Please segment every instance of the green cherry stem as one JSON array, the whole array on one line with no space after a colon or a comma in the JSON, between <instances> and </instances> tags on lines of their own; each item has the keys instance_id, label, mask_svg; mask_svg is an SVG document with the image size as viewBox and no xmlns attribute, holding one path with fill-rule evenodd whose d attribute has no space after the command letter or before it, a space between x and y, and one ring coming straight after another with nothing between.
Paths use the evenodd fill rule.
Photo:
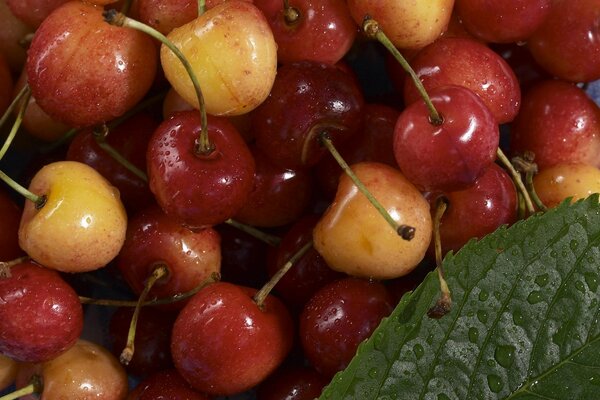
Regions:
<instances>
[{"instance_id":1,"label":"green cherry stem","mask_svg":"<svg viewBox=\"0 0 600 400\"><path fill-rule=\"evenodd\" d=\"M46 201L46 196L40 196L36 195L30 191L8 176L7 174L0 170L0 180L4 181L4 182L14 190L27 199L35 203L37 209L42 208Z\"/></svg>"},{"instance_id":2,"label":"green cherry stem","mask_svg":"<svg viewBox=\"0 0 600 400\"><path fill-rule=\"evenodd\" d=\"M529 214L535 214L535 209L532 200L524 184L520 173L519 172L500 148L499 146L497 152L497 157L503 166L507 169L511 176L517 188L522 195L526 206L526 208Z\"/></svg>"},{"instance_id":3,"label":"green cherry stem","mask_svg":"<svg viewBox=\"0 0 600 400\"><path fill-rule=\"evenodd\" d=\"M265 300L269 294L280 280L299 259L310 249L313 245L312 241L307 243L290 258L273 276L253 297L254 301L260 309L262 308Z\"/></svg>"},{"instance_id":4,"label":"green cherry stem","mask_svg":"<svg viewBox=\"0 0 600 400\"><path fill-rule=\"evenodd\" d=\"M134 165L128 160L124 157L105 140L109 132L109 128L105 124L100 126L93 129L93 135L95 140L98 145L114 159L123 166L143 181L147 183L147 175L141 170Z\"/></svg>"},{"instance_id":5,"label":"green cherry stem","mask_svg":"<svg viewBox=\"0 0 600 400\"><path fill-rule=\"evenodd\" d=\"M135 338L140 311L143 304L154 284L163 278L169 275L169 271L166 265L160 264L153 269L152 273L145 283L144 289L140 295L131 320L128 332L126 345L120 355L119 359L122 364L127 365L129 364L133 357L135 349Z\"/></svg>"},{"instance_id":6,"label":"green cherry stem","mask_svg":"<svg viewBox=\"0 0 600 400\"><path fill-rule=\"evenodd\" d=\"M206 10L206 5L205 0L198 0L198 16L203 15Z\"/></svg>"},{"instance_id":7,"label":"green cherry stem","mask_svg":"<svg viewBox=\"0 0 600 400\"><path fill-rule=\"evenodd\" d=\"M366 35L371 38L375 39L385 47L394 57L409 75L429 110L430 118L429 116L430 122L434 125L441 125L443 122L443 118L435 108L431 100L420 79L404 57L397 49L380 27L377 21L368 16L364 19L362 28Z\"/></svg>"},{"instance_id":8,"label":"green cherry stem","mask_svg":"<svg viewBox=\"0 0 600 400\"><path fill-rule=\"evenodd\" d=\"M430 308L427 313L430 318L439 319L450 311L452 302L451 297L451 293L445 277L443 266L443 259L440 232L440 225L442 217L446 210L448 205L446 197L441 196L436 199L434 219L434 227L433 231L434 237L434 244L436 268L440 285L441 294L435 305Z\"/></svg>"},{"instance_id":9,"label":"green cherry stem","mask_svg":"<svg viewBox=\"0 0 600 400\"><path fill-rule=\"evenodd\" d=\"M538 169L537 165L534 161L534 153L528 152L522 157L515 157L511 160L516 170L520 172L525 173L525 184L527 191L538 210L545 211L549 209L538 196L533 183L533 177L538 173Z\"/></svg>"},{"instance_id":10,"label":"green cherry stem","mask_svg":"<svg viewBox=\"0 0 600 400\"><path fill-rule=\"evenodd\" d=\"M339 165L353 182L358 189L366 196L369 201L378 211L397 234L405 240L411 240L415 234L415 228L407 225L398 225L396 221L391 216L381 204L370 192L355 174L336 149L333 144L327 132L322 132L319 137L320 143L325 146L332 155Z\"/></svg>"},{"instance_id":11,"label":"green cherry stem","mask_svg":"<svg viewBox=\"0 0 600 400\"><path fill-rule=\"evenodd\" d=\"M200 134L196 144L195 152L199 155L210 155L214 150L214 144L210 142L208 135L208 125L204 99L198 80L189 62L180 50L163 34L149 26L126 16L113 9L104 11L103 15L106 22L112 25L126 27L138 30L158 40L170 49L180 61L183 65L191 80L198 100L202 126Z\"/></svg>"},{"instance_id":12,"label":"green cherry stem","mask_svg":"<svg viewBox=\"0 0 600 400\"><path fill-rule=\"evenodd\" d=\"M232 219L229 219L224 222L260 240L270 246L275 247L279 245L281 240L278 236L270 235L251 226L239 222Z\"/></svg>"},{"instance_id":13,"label":"green cherry stem","mask_svg":"<svg viewBox=\"0 0 600 400\"><path fill-rule=\"evenodd\" d=\"M0 400L15 400L28 395L37 394L41 394L43 390L43 386L41 378L37 375L33 375L31 379L29 384L20 389L0 397Z\"/></svg>"},{"instance_id":14,"label":"green cherry stem","mask_svg":"<svg viewBox=\"0 0 600 400\"><path fill-rule=\"evenodd\" d=\"M26 90L24 95L20 104L19 111L16 117L10 132L5 141L0 151L0 160L3 158L15 137L20 127L29 102L31 95L31 90Z\"/></svg>"},{"instance_id":15,"label":"green cherry stem","mask_svg":"<svg viewBox=\"0 0 600 400\"><path fill-rule=\"evenodd\" d=\"M4 126L9 117L20 103L21 99L29 94L30 94L30 87L26 84L16 95L7 109L0 119L0 127Z\"/></svg>"}]
</instances>

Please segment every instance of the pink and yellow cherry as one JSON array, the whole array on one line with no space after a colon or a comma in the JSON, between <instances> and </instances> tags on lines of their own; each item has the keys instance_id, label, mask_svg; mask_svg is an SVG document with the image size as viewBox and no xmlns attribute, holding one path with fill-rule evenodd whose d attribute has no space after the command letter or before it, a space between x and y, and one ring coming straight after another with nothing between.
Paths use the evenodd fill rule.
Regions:
<instances>
[{"instance_id":1,"label":"pink and yellow cherry","mask_svg":"<svg viewBox=\"0 0 600 400\"><path fill-rule=\"evenodd\" d=\"M255 0L254 3L266 16L272 29L277 45L278 63L286 63L307 60L333 64L341 60L351 47L358 31L358 27L352 18L345 1L339 0L315 0L285 3L280 0Z\"/></svg>"},{"instance_id":2,"label":"pink and yellow cherry","mask_svg":"<svg viewBox=\"0 0 600 400\"><path fill-rule=\"evenodd\" d=\"M176 370L172 369L166 369L155 373L138 383L132 392L131 391L126 400L210 400L207 396L196 391L184 380Z\"/></svg>"},{"instance_id":3,"label":"pink and yellow cherry","mask_svg":"<svg viewBox=\"0 0 600 400\"><path fill-rule=\"evenodd\" d=\"M83 327L83 310L75 290L66 283L56 271L44 268L32 262L25 261L12 266L10 270L10 276L0 278L0 296L3 300L0 304L0 317L3 322L0 329L0 352L17 361L35 363L47 361L60 355L73 346L78 339Z\"/></svg>"},{"instance_id":4,"label":"pink and yellow cherry","mask_svg":"<svg viewBox=\"0 0 600 400\"><path fill-rule=\"evenodd\" d=\"M554 0L551 5L550 12L541 25L527 41L527 46L539 64L556 77L573 82L589 82L600 78L600 29L598 28L600 19L600 0L580 0L575 2L567 0Z\"/></svg>"},{"instance_id":5,"label":"pink and yellow cherry","mask_svg":"<svg viewBox=\"0 0 600 400\"><path fill-rule=\"evenodd\" d=\"M320 289L307 303L300 317L299 328L302 347L307 358L317 371L326 377L330 378L337 372L345 368L356 353L359 344L370 336L383 318L388 316L392 312L394 304L392 298L383 283L354 278L347 278L333 282Z\"/></svg>"},{"instance_id":6,"label":"pink and yellow cherry","mask_svg":"<svg viewBox=\"0 0 600 400\"><path fill-rule=\"evenodd\" d=\"M356 23L361 26L365 18L369 16L378 22L381 28L396 47L404 49L420 49L436 40L446 29L450 19L454 5L454 0L433 0L425 2L415 1L407 1L399 2L392 0L348 0L348 6Z\"/></svg>"},{"instance_id":7,"label":"pink and yellow cherry","mask_svg":"<svg viewBox=\"0 0 600 400\"><path fill-rule=\"evenodd\" d=\"M600 193L600 168L585 164L576 163L574 164L558 164L542 169L533 177L533 184L537 194L544 205L548 207L555 207L568 198L572 198L572 201L583 199L595 193Z\"/></svg>"},{"instance_id":8,"label":"pink and yellow cherry","mask_svg":"<svg viewBox=\"0 0 600 400\"><path fill-rule=\"evenodd\" d=\"M587 96L586 92L575 85L564 81L555 79L542 81L533 86L525 95L523 99L522 111L511 126L510 137L510 149L512 154L518 155L528 151L535 153L534 161L541 170L556 164L569 163L584 163L600 167L600 108Z\"/></svg>"},{"instance_id":9,"label":"pink and yellow cherry","mask_svg":"<svg viewBox=\"0 0 600 400\"><path fill-rule=\"evenodd\" d=\"M74 127L89 126L108 121L120 116L135 105L146 93L152 84L156 73L157 59L155 46L148 36L135 30L111 26L102 19L102 8L78 1L71 1L56 9L47 17L37 30L28 52L27 67L28 82L38 105L53 118ZM94 60L94 62L85 62L81 60Z\"/></svg>"},{"instance_id":10,"label":"pink and yellow cherry","mask_svg":"<svg viewBox=\"0 0 600 400\"><path fill-rule=\"evenodd\" d=\"M172 332L171 351L176 368L183 378L197 390L212 395L230 395L243 392L259 384L280 365L292 347L293 333L293 322L284 305L276 298L269 294L260 307L253 299L256 290L223 282L218 282L205 287L193 297L179 313Z\"/></svg>"},{"instance_id":11,"label":"pink and yellow cherry","mask_svg":"<svg viewBox=\"0 0 600 400\"><path fill-rule=\"evenodd\" d=\"M92 400L96 399L109 400L124 400L128 392L128 384L126 372L117 359L107 350L101 346L86 340L79 339L68 351L53 359L39 364L26 364L20 368L17 379L17 387L22 387L27 385L33 375L37 375L41 378L43 389L39 396L45 400L76 399L81 400ZM29 395L20 398L24 400L32 400L39 399L37 395Z\"/></svg>"},{"instance_id":12,"label":"pink and yellow cherry","mask_svg":"<svg viewBox=\"0 0 600 400\"><path fill-rule=\"evenodd\" d=\"M41 207L32 201L26 201L19 229L19 242L22 249L33 259L46 267L65 272L81 272L95 270L108 264L119 252L124 242L127 223L127 217L117 189L92 168L82 163L70 161L62 161L49 164L41 169L33 178L29 187L29 191L39 196L45 196L45 201Z\"/></svg>"},{"instance_id":13,"label":"pink and yellow cherry","mask_svg":"<svg viewBox=\"0 0 600 400\"><path fill-rule=\"evenodd\" d=\"M499 142L499 128L494 116L478 95L466 88L459 86L443 86L430 91L431 101L442 117L441 124L432 123L430 119L430 111L422 100L413 103L400 114L395 127L394 140L394 149L396 160L403 174L422 191L453 191L465 188L473 184L495 160Z\"/></svg>"},{"instance_id":14,"label":"pink and yellow cherry","mask_svg":"<svg viewBox=\"0 0 600 400\"><path fill-rule=\"evenodd\" d=\"M449 85L456 85L463 86L478 94L485 104L492 112L499 124L510 122L517 116L521 102L521 92L517 78L507 62L499 55L485 45L475 40L464 38L448 38L444 37L424 48L412 59L410 64L421 81L426 90L430 91L438 87ZM407 105L417 101L421 101L421 96L408 76L404 85L404 100Z\"/></svg>"},{"instance_id":15,"label":"pink and yellow cherry","mask_svg":"<svg viewBox=\"0 0 600 400\"><path fill-rule=\"evenodd\" d=\"M310 167L316 164L327 151L320 143L319 135L326 130L335 145L339 145L355 136L362 126L364 99L360 88L354 76L333 65L307 61L286 64L280 67L272 91L268 98L253 114L252 125L257 147L275 163L288 168Z\"/></svg>"},{"instance_id":16,"label":"pink and yellow cherry","mask_svg":"<svg viewBox=\"0 0 600 400\"><path fill-rule=\"evenodd\" d=\"M432 233L432 225L428 202L417 189L400 171L387 165L374 162L363 162L351 166L352 170L398 225L405 225L415 228L414 237L410 240L406 240L390 227L375 208L356 187L346 174L341 177L335 198L316 226L313 233L314 246L332 269L354 276L375 279L389 279L405 275L414 269L424 257L430 242Z\"/></svg>"},{"instance_id":17,"label":"pink and yellow cherry","mask_svg":"<svg viewBox=\"0 0 600 400\"><path fill-rule=\"evenodd\" d=\"M18 373L19 366L20 364L16 361L4 355L0 355L0 390L4 390L15 383L15 380Z\"/></svg>"},{"instance_id":18,"label":"pink and yellow cherry","mask_svg":"<svg viewBox=\"0 0 600 400\"><path fill-rule=\"evenodd\" d=\"M144 288L145 282L156 267L162 265L166 267L168 271L167 275L156 282L150 291L150 295L160 298L164 298L188 291L198 286L215 272L219 272L221 259L220 236L215 230L209 227L198 230L192 230L179 224L176 220L168 216L157 206L151 206L135 214L129 222L125 242L116 260L119 269L124 279L136 294L140 295Z\"/></svg>"},{"instance_id":19,"label":"pink and yellow cherry","mask_svg":"<svg viewBox=\"0 0 600 400\"><path fill-rule=\"evenodd\" d=\"M20 73L25 62L26 58L26 49L20 44L21 40L25 38L32 32L32 28L29 27L12 13L5 1L0 1L0 19L2 23L0 26L0 52L6 59L10 67L12 72L16 75Z\"/></svg>"},{"instance_id":20,"label":"pink and yellow cherry","mask_svg":"<svg viewBox=\"0 0 600 400\"><path fill-rule=\"evenodd\" d=\"M247 113L255 108L266 99L274 82L277 66L277 48L272 32L262 12L250 2L235 0L217 5L187 24L172 30L167 37L173 44L179 48L188 61L198 79L205 101L207 113L214 115L237 115ZM178 93L189 103L199 108L197 96L191 80L182 63L168 47L163 45L160 53L162 66L166 77Z\"/></svg>"},{"instance_id":21,"label":"pink and yellow cherry","mask_svg":"<svg viewBox=\"0 0 600 400\"><path fill-rule=\"evenodd\" d=\"M466 29L474 36L486 42L501 43L524 42L535 32L545 19L550 11L552 0L513 0L509 2L481 0L456 0L456 9Z\"/></svg>"},{"instance_id":22,"label":"pink and yellow cherry","mask_svg":"<svg viewBox=\"0 0 600 400\"><path fill-rule=\"evenodd\" d=\"M23 251L19 248L18 237L19 222L23 210L12 200L7 192L2 188L0 188L0 262L10 261L23 255Z\"/></svg>"},{"instance_id":23,"label":"pink and yellow cherry","mask_svg":"<svg viewBox=\"0 0 600 400\"><path fill-rule=\"evenodd\" d=\"M201 117L196 110L178 113L162 123L157 129L151 139L147 151L147 164L149 185L158 203L168 216L189 227L197 228L219 224L233 217L246 202L254 184L255 163L248 146L231 123L223 117L208 117L208 135L215 148L210 154L206 155L196 151L201 124Z\"/></svg>"}]
</instances>

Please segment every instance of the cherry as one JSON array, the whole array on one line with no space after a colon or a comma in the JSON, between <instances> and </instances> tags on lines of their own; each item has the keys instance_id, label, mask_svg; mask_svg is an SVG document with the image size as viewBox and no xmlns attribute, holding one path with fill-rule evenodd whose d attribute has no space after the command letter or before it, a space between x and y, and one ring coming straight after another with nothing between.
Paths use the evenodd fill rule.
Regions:
<instances>
[{"instance_id":1,"label":"cherry","mask_svg":"<svg viewBox=\"0 0 600 400\"><path fill-rule=\"evenodd\" d=\"M129 374L139 377L146 377L161 370L172 367L170 349L171 329L176 317L174 313L157 310L152 308L144 307L140 312L136 328L135 345L135 351L131 360L125 367ZM118 357L126 345L128 332L134 309L129 307L120 307L111 315L109 330L112 341L112 353Z\"/></svg>"},{"instance_id":2,"label":"cherry","mask_svg":"<svg viewBox=\"0 0 600 400\"><path fill-rule=\"evenodd\" d=\"M18 232L20 217L22 212L21 208L14 202L3 188L0 188L0 261L9 261L23 255L23 252L20 248L18 242Z\"/></svg>"},{"instance_id":3,"label":"cherry","mask_svg":"<svg viewBox=\"0 0 600 400\"><path fill-rule=\"evenodd\" d=\"M267 17L277 43L277 57L279 63L285 63L308 60L319 62L334 64L341 60L351 47L358 31L357 27L351 16L346 2L339 0L313 0L301 2L283 2L279 0L255 0L255 4Z\"/></svg>"},{"instance_id":4,"label":"cherry","mask_svg":"<svg viewBox=\"0 0 600 400\"><path fill-rule=\"evenodd\" d=\"M393 300L383 284L355 278L346 278L332 283L322 288L309 300L300 317L300 336L305 355L317 371L329 378L339 371L345 368L355 354L359 344L371 335L382 319L390 314L393 309Z\"/></svg>"},{"instance_id":5,"label":"cherry","mask_svg":"<svg viewBox=\"0 0 600 400\"><path fill-rule=\"evenodd\" d=\"M112 26L104 22L101 8L81 2L71 1L54 10L44 21L37 30L28 52L27 74L33 95L41 108L55 119L73 127L89 126L111 120L123 114L139 101L149 89L154 79L157 64L156 49L150 38L140 32ZM86 63L82 60L95 60Z\"/></svg>"},{"instance_id":6,"label":"cherry","mask_svg":"<svg viewBox=\"0 0 600 400\"><path fill-rule=\"evenodd\" d=\"M161 371L157 372L140 382L126 399L128 400L208 400L208 397L195 391L174 369L166 369Z\"/></svg>"},{"instance_id":7,"label":"cherry","mask_svg":"<svg viewBox=\"0 0 600 400\"><path fill-rule=\"evenodd\" d=\"M181 225L167 215L157 206L151 206L135 214L129 222L125 241L116 261L119 269L123 277L136 294L141 294L146 280L158 266L165 266L168 271L167 276L159 280L150 291L150 295L162 298L191 290L199 285L213 273L219 271L221 258L219 234L210 227L198 230L192 230Z\"/></svg>"},{"instance_id":8,"label":"cherry","mask_svg":"<svg viewBox=\"0 0 600 400\"><path fill-rule=\"evenodd\" d=\"M52 11L70 0L5 0L5 2L15 16L32 28L37 28L42 22Z\"/></svg>"},{"instance_id":9,"label":"cherry","mask_svg":"<svg viewBox=\"0 0 600 400\"><path fill-rule=\"evenodd\" d=\"M25 364L20 368L17 378L17 387L23 387L29 383L32 376L36 375L41 378L43 388L39 398L48 399L88 399L121 400L126 397L128 389L127 377L125 371L116 358L106 349L95 343L80 339L76 344L67 351L54 359L38 364ZM19 397L24 400L32 400L39 399L37 395Z\"/></svg>"},{"instance_id":10,"label":"cherry","mask_svg":"<svg viewBox=\"0 0 600 400\"><path fill-rule=\"evenodd\" d=\"M312 167L328 151L319 144L318 136L325 130L336 145L351 139L360 129L362 122L362 112L364 101L361 90L353 76L336 67L327 64L306 61L286 64L280 67L269 98L253 113L253 131L258 148L276 163L287 168Z\"/></svg>"},{"instance_id":11,"label":"cherry","mask_svg":"<svg viewBox=\"0 0 600 400\"><path fill-rule=\"evenodd\" d=\"M257 396L257 400L312 400L318 398L328 382L323 376L316 372L313 368L300 366L287 366L279 369L258 387Z\"/></svg>"},{"instance_id":12,"label":"cherry","mask_svg":"<svg viewBox=\"0 0 600 400\"><path fill-rule=\"evenodd\" d=\"M171 349L176 369L196 390L213 395L229 395L246 391L262 381L279 366L292 347L293 325L291 318L282 303L274 297L268 296L260 308L252 298L256 290L223 282L209 285L196 294L181 311L173 327Z\"/></svg>"},{"instance_id":13,"label":"cherry","mask_svg":"<svg viewBox=\"0 0 600 400\"><path fill-rule=\"evenodd\" d=\"M21 362L37 363L55 358L73 346L81 334L83 325L83 310L77 294L60 276L57 272L42 267L32 262L21 262L11 267L9 271L4 271L10 276L0 278L0 296L3 300L0 304L0 317L3 322L0 331L0 351L5 355Z\"/></svg>"},{"instance_id":14,"label":"cherry","mask_svg":"<svg viewBox=\"0 0 600 400\"><path fill-rule=\"evenodd\" d=\"M232 124L224 118L208 116L208 133L211 141L215 148L210 154L204 155L195 150L201 127L201 118L197 111L179 112L165 121L158 127L151 139L147 151L147 165L150 188L159 204L167 215L188 226L196 228L218 224L234 216L246 202L254 184L255 162L248 147Z\"/></svg>"},{"instance_id":15,"label":"cherry","mask_svg":"<svg viewBox=\"0 0 600 400\"><path fill-rule=\"evenodd\" d=\"M511 177L498 165L492 164L472 186L464 190L445 193L444 195L448 202L448 206L440 221L440 232L442 248L442 252L446 253L450 250L457 251L468 241L473 238L479 239L492 232L502 225L509 225L517 221L517 193ZM431 197L434 204L436 195Z\"/></svg>"},{"instance_id":16,"label":"cherry","mask_svg":"<svg viewBox=\"0 0 600 400\"><path fill-rule=\"evenodd\" d=\"M528 40L527 45L537 62L554 76L566 80L574 82L589 82L600 78L600 30L598 26L600 18L600 0L582 0L575 2L567 0L553 0L549 14L542 24Z\"/></svg>"},{"instance_id":17,"label":"cherry","mask_svg":"<svg viewBox=\"0 0 600 400\"><path fill-rule=\"evenodd\" d=\"M594 193L600 193L600 169L590 165L578 163L571 164L567 163L558 164L542 169L533 177L533 184L539 198L546 207L555 207L570 197L573 202L574 201L586 198Z\"/></svg>"},{"instance_id":18,"label":"cherry","mask_svg":"<svg viewBox=\"0 0 600 400\"><path fill-rule=\"evenodd\" d=\"M494 161L499 143L499 129L493 114L475 93L463 87L455 86L446 86L430 91L431 101L442 116L443 122L439 125L431 123L429 110L423 102L414 102L402 112L396 124L394 138L394 150L397 162L405 176L422 191L450 191L459 190L473 184Z\"/></svg>"},{"instance_id":19,"label":"cherry","mask_svg":"<svg viewBox=\"0 0 600 400\"><path fill-rule=\"evenodd\" d=\"M496 118L499 124L512 121L518 113L521 102L521 94L518 81L510 66L495 52L480 42L471 39L461 38L448 38L444 37L424 48L411 61L411 65L427 91L446 85L457 85L466 87L477 93ZM408 80L412 79L408 76L404 86L404 98L407 105L417 101L421 101L421 97L414 84Z\"/></svg>"},{"instance_id":20,"label":"cherry","mask_svg":"<svg viewBox=\"0 0 600 400\"><path fill-rule=\"evenodd\" d=\"M332 269L359 277L378 279L389 279L405 275L412 271L423 258L431 240L432 227L428 203L414 185L408 181L400 171L387 165L374 162L362 162L351 166L353 171L399 226L412 227L410 236L406 239L384 222L379 212L356 187L346 174L341 177L335 198L316 226L313 233L314 246Z\"/></svg>"},{"instance_id":21,"label":"cherry","mask_svg":"<svg viewBox=\"0 0 600 400\"><path fill-rule=\"evenodd\" d=\"M194 20L198 15L198 5L197 1L189 0L137 0L134 4L132 11L136 19L152 27L161 33L166 35L175 28L179 27Z\"/></svg>"},{"instance_id":22,"label":"cherry","mask_svg":"<svg viewBox=\"0 0 600 400\"><path fill-rule=\"evenodd\" d=\"M456 0L456 9L465 27L470 33L486 42L507 43L525 41L535 32L549 14L551 7L551 0L514 0L510 2L499 2L484 0Z\"/></svg>"},{"instance_id":23,"label":"cherry","mask_svg":"<svg viewBox=\"0 0 600 400\"><path fill-rule=\"evenodd\" d=\"M32 32L32 29L14 15L8 6L5 1L0 1L0 19L3 23L0 27L0 53L2 53L8 62L13 73L17 74L21 71L26 59L26 50L20 43L28 34Z\"/></svg>"},{"instance_id":24,"label":"cherry","mask_svg":"<svg viewBox=\"0 0 600 400\"><path fill-rule=\"evenodd\" d=\"M522 111L512 125L510 133L510 150L513 155L522 154L528 150L536 155L534 160L540 169L561 163L586 163L600 167L600 109L587 95L583 90L574 85L562 80L545 80L533 86L525 95L523 99Z\"/></svg>"}]
</instances>

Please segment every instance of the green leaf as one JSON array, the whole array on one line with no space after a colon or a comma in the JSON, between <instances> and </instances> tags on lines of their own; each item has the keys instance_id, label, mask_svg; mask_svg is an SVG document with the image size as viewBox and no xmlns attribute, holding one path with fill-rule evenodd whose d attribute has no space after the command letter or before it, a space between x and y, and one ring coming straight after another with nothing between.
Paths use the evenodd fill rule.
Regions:
<instances>
[{"instance_id":1,"label":"green leaf","mask_svg":"<svg viewBox=\"0 0 600 400\"><path fill-rule=\"evenodd\" d=\"M407 399L411 400L532 399L600 399L600 287L600 209L598 195L571 205L564 203L556 209L520 222L507 229L502 228L478 242L472 241L456 254L445 257L444 266L453 301L452 312L438 320L428 318L426 312L439 298L439 285L436 274L431 273L415 291L404 296L390 317L383 321L368 341L363 343L348 368L337 374L323 393L320 399Z\"/></svg>"}]
</instances>

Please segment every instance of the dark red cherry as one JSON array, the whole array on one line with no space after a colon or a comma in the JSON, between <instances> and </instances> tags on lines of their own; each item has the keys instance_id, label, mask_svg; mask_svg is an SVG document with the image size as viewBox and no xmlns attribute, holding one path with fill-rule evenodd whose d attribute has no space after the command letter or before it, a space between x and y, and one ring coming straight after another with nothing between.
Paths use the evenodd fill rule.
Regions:
<instances>
[{"instance_id":1,"label":"dark red cherry","mask_svg":"<svg viewBox=\"0 0 600 400\"><path fill-rule=\"evenodd\" d=\"M319 397L323 389L329 381L312 368L301 366L284 366L278 370L259 386L257 392L257 400L313 400Z\"/></svg>"},{"instance_id":2,"label":"dark red cherry","mask_svg":"<svg viewBox=\"0 0 600 400\"><path fill-rule=\"evenodd\" d=\"M194 390L179 374L175 369L166 369L161 371L157 372L140 382L128 396L126 400L208 400L208 397Z\"/></svg>"}]
</instances>

